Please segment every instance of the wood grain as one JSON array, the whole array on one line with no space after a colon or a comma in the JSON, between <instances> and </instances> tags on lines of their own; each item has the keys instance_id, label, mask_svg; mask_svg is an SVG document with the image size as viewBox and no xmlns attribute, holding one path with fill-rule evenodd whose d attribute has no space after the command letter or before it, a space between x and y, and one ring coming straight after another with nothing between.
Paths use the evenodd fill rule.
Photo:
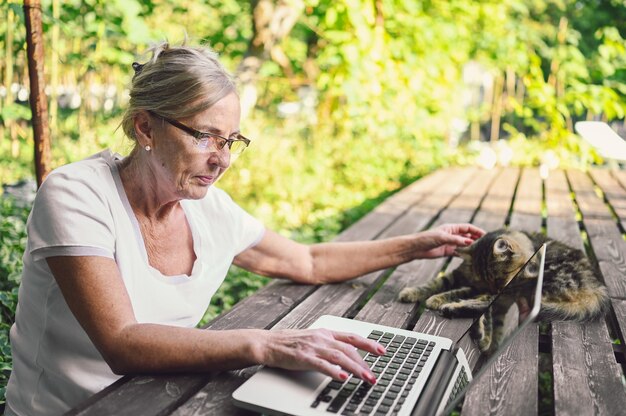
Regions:
<instances>
[{"instance_id":1,"label":"wood grain","mask_svg":"<svg viewBox=\"0 0 626 416\"><path fill-rule=\"evenodd\" d=\"M538 324L531 324L514 339L497 360L482 377L477 380L470 389L463 405L463 415L512 414L523 415L536 413L538 406ZM541 180L537 169L523 169L512 207L511 228L529 231L540 231L541 225L541 209L542 203Z\"/></svg>"},{"instance_id":2,"label":"wood grain","mask_svg":"<svg viewBox=\"0 0 626 416\"><path fill-rule=\"evenodd\" d=\"M622 227L622 229L626 229L626 190L609 170L603 169L592 169L590 172L591 177L596 184L602 191L605 199L618 218L618 220Z\"/></svg>"},{"instance_id":3,"label":"wood grain","mask_svg":"<svg viewBox=\"0 0 626 416\"><path fill-rule=\"evenodd\" d=\"M519 178L520 170L516 168L506 168L498 177L492 186L488 194L483 201L479 211L473 220L473 223L481 227L487 231L492 231L501 228L504 224L512 203L512 197L517 185Z\"/></svg>"},{"instance_id":4,"label":"wood grain","mask_svg":"<svg viewBox=\"0 0 626 416\"><path fill-rule=\"evenodd\" d=\"M621 379L623 374L615 359L604 321L591 323L582 324L563 322L553 325L552 331L553 345L553 363L555 410L555 415L621 415L626 407L626 395Z\"/></svg>"},{"instance_id":5,"label":"wood grain","mask_svg":"<svg viewBox=\"0 0 626 416\"><path fill-rule=\"evenodd\" d=\"M554 322L551 326L551 342L555 415L602 414L619 414L618 409L623 408L625 396L620 381L621 371L613 356L608 329L604 320L582 324L567 322ZM563 172L557 172L546 180L546 200L548 219L547 223L548 237L562 241L573 247L584 250L584 246L575 217L573 202L570 197L569 187ZM601 400L605 392L614 392L616 399L609 401Z\"/></svg>"},{"instance_id":6,"label":"wood grain","mask_svg":"<svg viewBox=\"0 0 626 416\"><path fill-rule=\"evenodd\" d=\"M470 390L463 405L462 416L473 415L481 416L488 415L535 415L537 411L537 360L538 350L536 341L538 337L538 330L536 325L531 325L521 332L514 341L476 382Z\"/></svg>"},{"instance_id":7,"label":"wood grain","mask_svg":"<svg viewBox=\"0 0 626 416\"><path fill-rule=\"evenodd\" d=\"M575 194L583 219L583 223L588 235L589 240L602 275L612 297L624 299L626 295L626 256L626 242L623 238L617 222L607 206L595 192L593 183L589 177L578 171L568 171L567 174Z\"/></svg>"}]
</instances>

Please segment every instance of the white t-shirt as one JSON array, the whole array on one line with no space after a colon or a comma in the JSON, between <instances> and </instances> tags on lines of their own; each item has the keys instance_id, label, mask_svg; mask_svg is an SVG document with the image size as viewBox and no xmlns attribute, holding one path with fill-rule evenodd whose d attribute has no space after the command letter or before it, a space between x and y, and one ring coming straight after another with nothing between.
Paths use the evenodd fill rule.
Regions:
<instances>
[{"instance_id":1,"label":"white t-shirt","mask_svg":"<svg viewBox=\"0 0 626 416\"><path fill-rule=\"evenodd\" d=\"M28 416L61 414L119 378L111 370L70 311L45 261L45 257L61 255L95 255L113 258L117 263L138 322L163 324L184 327L196 327L208 306L211 298L224 279L234 257L260 241L264 233L263 225L243 210L222 190L211 186L203 200L181 200L192 234L196 259L191 275L165 276L148 264L147 254L138 224L124 191L117 167L121 157L107 150L82 161L64 166L52 172L38 191L28 222L28 241L23 260L24 266L15 323L10 332L13 360L13 369L7 388L7 413Z\"/></svg>"}]
</instances>

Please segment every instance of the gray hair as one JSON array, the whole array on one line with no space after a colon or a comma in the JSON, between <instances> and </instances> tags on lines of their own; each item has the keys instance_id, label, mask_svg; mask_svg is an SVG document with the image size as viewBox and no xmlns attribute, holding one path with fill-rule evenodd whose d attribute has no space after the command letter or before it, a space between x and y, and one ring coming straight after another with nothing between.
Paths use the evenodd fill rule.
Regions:
<instances>
[{"instance_id":1,"label":"gray hair","mask_svg":"<svg viewBox=\"0 0 626 416\"><path fill-rule=\"evenodd\" d=\"M130 99L121 124L125 135L135 141L134 117L142 110L151 110L162 116L175 119L188 117L203 111L231 93L236 92L236 87L233 78L219 62L217 53L208 47L170 46L167 41L149 48L148 52L152 53L151 59L143 64L133 63L135 72L130 89Z\"/></svg>"}]
</instances>

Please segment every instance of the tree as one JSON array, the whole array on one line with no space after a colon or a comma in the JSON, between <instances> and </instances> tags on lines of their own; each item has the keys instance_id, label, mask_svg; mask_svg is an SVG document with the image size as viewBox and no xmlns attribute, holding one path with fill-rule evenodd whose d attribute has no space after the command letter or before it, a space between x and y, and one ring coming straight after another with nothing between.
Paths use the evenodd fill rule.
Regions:
<instances>
[{"instance_id":1,"label":"tree","mask_svg":"<svg viewBox=\"0 0 626 416\"><path fill-rule=\"evenodd\" d=\"M300 0L250 0L253 11L253 35L249 42L248 49L237 70L237 76L240 82L242 114L244 118L255 105L257 97L256 81L261 66L264 61L270 58L279 64L287 76L293 76L289 59L281 47L280 41L289 35L290 31L298 20L304 9L304 2Z\"/></svg>"},{"instance_id":2,"label":"tree","mask_svg":"<svg viewBox=\"0 0 626 416\"><path fill-rule=\"evenodd\" d=\"M41 4L39 0L24 0L24 6L29 74L30 86L30 103L32 114L32 121L34 137L35 169L37 182L39 187L50 170L50 139L48 125L48 108L45 90L44 67L44 42L43 38Z\"/></svg>"}]
</instances>

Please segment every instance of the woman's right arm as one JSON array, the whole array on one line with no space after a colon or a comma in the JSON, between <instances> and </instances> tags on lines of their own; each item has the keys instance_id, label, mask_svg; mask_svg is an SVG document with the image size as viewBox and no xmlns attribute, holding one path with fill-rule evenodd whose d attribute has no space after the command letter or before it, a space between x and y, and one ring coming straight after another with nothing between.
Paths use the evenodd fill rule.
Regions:
<instances>
[{"instance_id":1,"label":"woman's right arm","mask_svg":"<svg viewBox=\"0 0 626 416\"><path fill-rule=\"evenodd\" d=\"M138 323L133 312L132 305L114 259L96 256L59 256L46 259L70 309L115 374L178 372L202 372L228 370L258 364L291 369L312 369L320 371L336 379L344 379L348 372L372 382L376 380L354 348L358 348L377 354L384 353L383 347L372 341L355 335L324 330L295 330L271 331L250 329L219 331L185 328L156 324Z\"/></svg>"}]
</instances>

